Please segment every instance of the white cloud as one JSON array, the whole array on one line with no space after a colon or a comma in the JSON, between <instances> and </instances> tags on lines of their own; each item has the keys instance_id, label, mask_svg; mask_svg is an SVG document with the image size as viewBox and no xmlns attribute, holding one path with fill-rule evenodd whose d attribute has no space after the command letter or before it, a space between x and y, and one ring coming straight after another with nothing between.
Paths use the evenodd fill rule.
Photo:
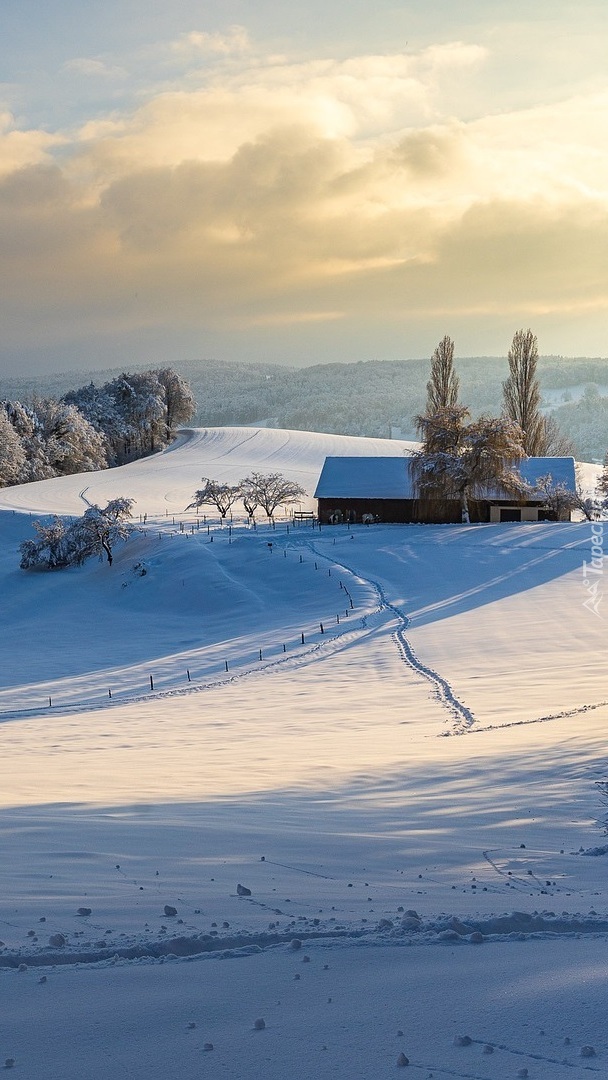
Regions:
<instances>
[{"instance_id":1,"label":"white cloud","mask_svg":"<svg viewBox=\"0 0 608 1080\"><path fill-rule=\"evenodd\" d=\"M251 50L251 44L246 28L240 25L232 25L225 34L194 30L184 34L177 40L170 45L170 51L178 56L193 57L210 55L227 56L246 53Z\"/></svg>"},{"instance_id":2,"label":"white cloud","mask_svg":"<svg viewBox=\"0 0 608 1080\"><path fill-rule=\"evenodd\" d=\"M79 57L65 62L62 69L65 72L92 78L113 79L126 77L127 71L122 67L114 65L109 65L104 61L97 58L85 57Z\"/></svg>"}]
</instances>

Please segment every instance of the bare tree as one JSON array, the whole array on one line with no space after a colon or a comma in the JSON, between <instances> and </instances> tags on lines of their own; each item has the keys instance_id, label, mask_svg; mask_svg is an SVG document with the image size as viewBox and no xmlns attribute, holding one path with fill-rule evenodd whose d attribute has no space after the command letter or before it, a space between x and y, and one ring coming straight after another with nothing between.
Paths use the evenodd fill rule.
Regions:
<instances>
[{"instance_id":1,"label":"bare tree","mask_svg":"<svg viewBox=\"0 0 608 1080\"><path fill-rule=\"evenodd\" d=\"M244 508L250 520L254 520L255 511L259 504L258 496L255 488L251 483L250 478L241 479L239 486L241 490L241 496Z\"/></svg>"},{"instance_id":2,"label":"bare tree","mask_svg":"<svg viewBox=\"0 0 608 1080\"><path fill-rule=\"evenodd\" d=\"M515 332L508 356L510 375L503 385L504 414L520 425L524 435L524 449L527 456L568 455L572 453L572 444L561 432L554 417L545 417L540 409L541 399L540 384L537 375L538 354L537 339L530 329Z\"/></svg>"},{"instance_id":3,"label":"bare tree","mask_svg":"<svg viewBox=\"0 0 608 1080\"><path fill-rule=\"evenodd\" d=\"M555 417L550 414L542 417L544 429L544 455L553 456L574 456L575 452L575 448L574 444L570 438L562 432Z\"/></svg>"},{"instance_id":4,"label":"bare tree","mask_svg":"<svg viewBox=\"0 0 608 1080\"><path fill-rule=\"evenodd\" d=\"M412 455L411 468L415 488L419 497L445 502L458 499L463 523L470 523L469 501L473 498L487 496L488 491L503 491L511 495L520 497L529 490L517 468L517 463L525 456L521 428L510 419L482 417L471 423L469 410L461 405L448 408L442 408L430 415L416 417L416 423L423 436L423 448Z\"/></svg>"},{"instance_id":5,"label":"bare tree","mask_svg":"<svg viewBox=\"0 0 608 1080\"><path fill-rule=\"evenodd\" d=\"M222 521L226 517L230 509L241 496L241 485L232 486L203 477L202 481L204 486L195 492L194 499L185 509L189 509L207 504L215 506L220 514Z\"/></svg>"},{"instance_id":6,"label":"bare tree","mask_svg":"<svg viewBox=\"0 0 608 1080\"><path fill-rule=\"evenodd\" d=\"M254 471L250 476L241 481L240 488L241 492L245 492L249 501L263 508L268 518L272 519L276 510L280 506L285 506L296 502L306 495L305 491L296 483L288 479L279 473L262 474Z\"/></svg>"},{"instance_id":7,"label":"bare tree","mask_svg":"<svg viewBox=\"0 0 608 1080\"><path fill-rule=\"evenodd\" d=\"M450 337L446 335L436 348L431 359L431 377L427 385L427 398L426 413L430 415L441 408L450 408L457 405L459 388L459 380L454 370L453 362L454 356L454 343Z\"/></svg>"}]
</instances>

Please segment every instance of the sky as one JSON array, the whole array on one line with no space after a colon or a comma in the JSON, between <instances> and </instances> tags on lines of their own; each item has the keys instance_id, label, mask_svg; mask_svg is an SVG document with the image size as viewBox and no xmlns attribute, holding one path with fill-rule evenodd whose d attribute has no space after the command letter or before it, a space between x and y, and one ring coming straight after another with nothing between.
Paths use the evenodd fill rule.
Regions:
<instances>
[{"instance_id":1,"label":"sky","mask_svg":"<svg viewBox=\"0 0 608 1080\"><path fill-rule=\"evenodd\" d=\"M454 339L457 355L505 355L517 328L532 327L542 354L605 356L608 352L608 70L605 63L608 19L606 0L464 1L310 0L296 7L276 0L175 0L169 5L133 0L2 0L0 24L0 374L55 372L197 359L303 364L428 356L446 333Z\"/></svg>"}]
</instances>

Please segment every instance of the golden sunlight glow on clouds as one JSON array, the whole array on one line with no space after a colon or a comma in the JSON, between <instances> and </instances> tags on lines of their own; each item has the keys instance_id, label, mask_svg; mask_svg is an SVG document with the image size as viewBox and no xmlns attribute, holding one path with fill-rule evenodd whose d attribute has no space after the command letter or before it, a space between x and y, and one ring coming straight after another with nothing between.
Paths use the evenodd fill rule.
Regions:
<instances>
[{"instance_id":1,"label":"golden sunlight glow on clouds","mask_svg":"<svg viewBox=\"0 0 608 1080\"><path fill-rule=\"evenodd\" d=\"M28 328L33 340L59 341L67 320L92 332L175 324L205 328L282 328L331 323L398 328L428 313L431 342L482 311L513 327L539 313L567 312L571 318L601 311L607 300L608 182L607 87L522 108L465 115L469 79L478 79L492 59L486 46L456 42L428 47L418 53L293 60L255 50L245 29L235 25L222 34L193 31L173 42L166 51L187 59L187 70L178 85L153 88L135 110L97 115L74 132L16 131L9 116L0 129L0 229L0 283L6 336L17 346L26 309L36 313ZM71 69L85 76L106 74L105 60L75 60Z\"/></svg>"},{"instance_id":2,"label":"golden sunlight glow on clouds","mask_svg":"<svg viewBox=\"0 0 608 1080\"><path fill-rule=\"evenodd\" d=\"M41 131L23 131L18 129L13 116L9 112L0 113L0 176L7 176L23 168L50 160L50 151L64 141L61 137L51 135Z\"/></svg>"}]
</instances>

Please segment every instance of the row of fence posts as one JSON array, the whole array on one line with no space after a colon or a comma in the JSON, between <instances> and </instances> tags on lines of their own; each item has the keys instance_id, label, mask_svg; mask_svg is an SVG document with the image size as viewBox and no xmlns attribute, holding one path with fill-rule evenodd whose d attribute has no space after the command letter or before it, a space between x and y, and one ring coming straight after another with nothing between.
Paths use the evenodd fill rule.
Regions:
<instances>
[{"instance_id":1,"label":"row of fence posts","mask_svg":"<svg viewBox=\"0 0 608 1080\"><path fill-rule=\"evenodd\" d=\"M341 580L339 583L340 589L344 591L349 601L350 609L354 609L354 605L352 597L349 591ZM150 692L155 690L153 675L149 674ZM186 671L187 682L191 684L192 680L190 670L188 667ZM321 634L325 635L325 626L322 620L319 624ZM258 651L260 663L264 659L262 646ZM229 663L226 659L224 662L224 669L227 674L229 671ZM300 636L302 646L306 643L304 630ZM270 552L273 553L273 543L269 542L267 546ZM48 697L48 707L52 709L52 696ZM340 614L336 613L336 624L340 625ZM285 643L282 643L283 654L287 652L287 647ZM302 553L299 556L299 563L303 564L304 561ZM349 617L349 611L346 607L343 617ZM108 690L108 697L112 700L112 691L110 687ZM314 561L315 572L319 570L318 562ZM180 532L184 532L183 523L180 523ZM229 541L231 537L232 526L229 526ZM287 558L287 550L283 548L283 555ZM331 577L331 566L328 569L328 576ZM207 533L210 534L210 527L207 523ZM158 533L159 539L162 539L162 534ZM197 528L200 528L200 522L197 522ZM144 514L144 522L148 515ZM192 532L194 533L194 526L192 526ZM175 520L173 517L173 524L175 524ZM289 527L287 524L287 531L289 531ZM207 521L204 519L203 524ZM165 513L168 515L168 511Z\"/></svg>"},{"instance_id":2,"label":"row of fence posts","mask_svg":"<svg viewBox=\"0 0 608 1080\"><path fill-rule=\"evenodd\" d=\"M349 592L341 581L340 588L344 590L349 599L350 609L354 608L353 600ZM150 673L149 677L150 691L155 692L154 676ZM325 635L326 631L326 625L322 620L319 623L320 634ZM258 652L259 662L264 661L264 654L263 647L259 647ZM303 630L300 634L300 641L301 645L306 645L306 635ZM192 683L192 678L190 669L186 667L186 678L188 683ZM228 660L224 660L224 670L227 674L230 669ZM340 614L336 612L336 625L340 625ZM287 651L287 647L286 643L282 643L282 651L285 655ZM48 697L48 707L52 709L52 696ZM345 608L343 619L349 616L349 609ZM108 688L108 698L112 700L112 689Z\"/></svg>"}]
</instances>

